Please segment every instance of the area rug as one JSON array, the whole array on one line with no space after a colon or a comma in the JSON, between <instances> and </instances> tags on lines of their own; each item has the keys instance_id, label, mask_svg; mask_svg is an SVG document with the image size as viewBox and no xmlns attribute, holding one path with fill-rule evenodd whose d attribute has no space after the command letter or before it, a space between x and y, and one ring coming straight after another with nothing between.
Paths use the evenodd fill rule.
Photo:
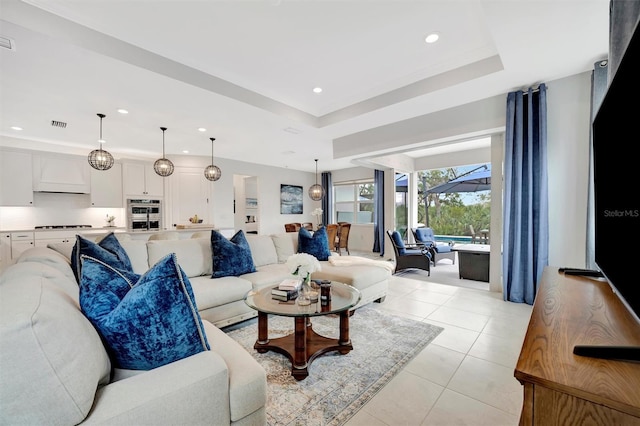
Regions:
<instances>
[{"instance_id":1,"label":"area rug","mask_svg":"<svg viewBox=\"0 0 640 426\"><path fill-rule=\"evenodd\" d=\"M250 320L247 326L228 331L229 336L240 343L266 369L268 384L268 398L266 408L268 426L281 425L342 425L350 418L382 388L418 353L442 331L440 327L396 316L366 306L357 310L350 320L350 335L354 350L345 355L332 352L316 358L309 368L309 377L297 382L291 375L291 364L286 356L273 352L259 353L253 349L257 336L257 319ZM328 337L337 338L339 333L339 316L334 316L312 317L314 330ZM293 333L293 318L269 316L269 339Z\"/></svg>"}]
</instances>

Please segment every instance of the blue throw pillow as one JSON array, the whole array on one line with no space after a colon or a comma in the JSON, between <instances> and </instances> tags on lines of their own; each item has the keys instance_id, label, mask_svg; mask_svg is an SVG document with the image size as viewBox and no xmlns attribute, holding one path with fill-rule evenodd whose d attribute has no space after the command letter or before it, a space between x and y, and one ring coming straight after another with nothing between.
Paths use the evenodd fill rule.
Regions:
<instances>
[{"instance_id":1,"label":"blue throw pillow","mask_svg":"<svg viewBox=\"0 0 640 426\"><path fill-rule=\"evenodd\" d=\"M211 242L213 270L212 278L218 278L228 276L236 276L257 271L254 264L249 244L242 230L238 231L231 239L228 239L214 229L211 234Z\"/></svg>"},{"instance_id":2,"label":"blue throw pillow","mask_svg":"<svg viewBox=\"0 0 640 426\"><path fill-rule=\"evenodd\" d=\"M403 255L406 254L406 249L404 243L404 242L398 231L393 231L392 236L394 244L397 246L399 255Z\"/></svg>"},{"instance_id":3,"label":"blue throw pillow","mask_svg":"<svg viewBox=\"0 0 640 426\"><path fill-rule=\"evenodd\" d=\"M80 287L80 305L83 312L92 323L106 343L115 366L121 368L139 370L149 370L210 349L189 280L178 264L174 252L164 257L136 281L131 280L136 275L121 271L106 263L84 255Z\"/></svg>"},{"instance_id":4,"label":"blue throw pillow","mask_svg":"<svg viewBox=\"0 0 640 426\"><path fill-rule=\"evenodd\" d=\"M326 228L323 227L315 231L313 235L306 229L302 227L299 231L298 242L298 253L306 253L314 256L320 261L326 261L331 254L329 246Z\"/></svg>"},{"instance_id":5,"label":"blue throw pillow","mask_svg":"<svg viewBox=\"0 0 640 426\"><path fill-rule=\"evenodd\" d=\"M110 231L98 244L79 235L76 235L76 243L72 249L71 262L72 269L78 283L80 282L82 266L82 261L81 256L86 255L100 260L118 269L124 270L132 272L133 268L130 260L126 252L117 239L114 233Z\"/></svg>"}]
</instances>

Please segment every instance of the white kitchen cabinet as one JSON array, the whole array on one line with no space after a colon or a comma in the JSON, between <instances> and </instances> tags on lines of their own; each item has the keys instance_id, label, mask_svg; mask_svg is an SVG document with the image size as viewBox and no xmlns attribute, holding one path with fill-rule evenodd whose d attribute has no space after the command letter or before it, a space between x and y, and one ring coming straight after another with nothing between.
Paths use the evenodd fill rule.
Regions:
<instances>
[{"instance_id":1,"label":"white kitchen cabinet","mask_svg":"<svg viewBox=\"0 0 640 426\"><path fill-rule=\"evenodd\" d=\"M76 240L76 231L68 231L43 231L35 232L35 239L34 237L36 247L46 247L49 243L56 244L67 244L71 245L75 244Z\"/></svg>"},{"instance_id":2,"label":"white kitchen cabinet","mask_svg":"<svg viewBox=\"0 0 640 426\"><path fill-rule=\"evenodd\" d=\"M6 150L0 150L0 206L33 206L32 156L32 153Z\"/></svg>"},{"instance_id":3,"label":"white kitchen cabinet","mask_svg":"<svg viewBox=\"0 0 640 426\"><path fill-rule=\"evenodd\" d=\"M123 163L123 183L125 196L128 198L137 197L149 198L150 197L163 197L164 191L164 178L156 174L152 164L132 163Z\"/></svg>"},{"instance_id":4,"label":"white kitchen cabinet","mask_svg":"<svg viewBox=\"0 0 640 426\"><path fill-rule=\"evenodd\" d=\"M106 207L119 208L123 207L123 184L122 165L119 163L114 163L110 169L103 171L91 168L91 207Z\"/></svg>"},{"instance_id":5,"label":"white kitchen cabinet","mask_svg":"<svg viewBox=\"0 0 640 426\"><path fill-rule=\"evenodd\" d=\"M167 210L170 211L169 223L172 225L180 225L189 224L189 218L197 215L199 219L203 219L203 224L210 224L210 206L211 194L213 182L207 180L204 176L203 169L199 168L177 167L169 178L169 190L171 205Z\"/></svg>"},{"instance_id":6,"label":"white kitchen cabinet","mask_svg":"<svg viewBox=\"0 0 640 426\"><path fill-rule=\"evenodd\" d=\"M21 253L33 247L34 247L34 232L27 231L23 232L11 232L11 258L13 262L19 257Z\"/></svg>"},{"instance_id":7,"label":"white kitchen cabinet","mask_svg":"<svg viewBox=\"0 0 640 426\"><path fill-rule=\"evenodd\" d=\"M85 156L79 156L39 152L33 154L33 167L32 171L33 181L33 191L40 192L52 192L73 193L90 194L90 172L91 168Z\"/></svg>"}]
</instances>

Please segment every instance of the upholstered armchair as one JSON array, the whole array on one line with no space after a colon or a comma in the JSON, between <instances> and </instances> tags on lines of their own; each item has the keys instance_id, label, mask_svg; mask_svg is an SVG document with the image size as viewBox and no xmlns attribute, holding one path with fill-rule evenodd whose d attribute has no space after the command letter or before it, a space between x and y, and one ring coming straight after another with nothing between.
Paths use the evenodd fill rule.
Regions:
<instances>
[{"instance_id":1,"label":"upholstered armchair","mask_svg":"<svg viewBox=\"0 0 640 426\"><path fill-rule=\"evenodd\" d=\"M443 259L450 259L454 265L456 255L448 243L437 242L432 228L428 227L420 227L418 228L411 228L416 244L421 244L426 246L431 251L433 266L436 266L437 262Z\"/></svg>"},{"instance_id":2,"label":"upholstered armchair","mask_svg":"<svg viewBox=\"0 0 640 426\"><path fill-rule=\"evenodd\" d=\"M393 231L387 230L386 232L390 239L395 252L396 264L394 273L408 269L420 269L428 272L430 276L430 268L432 255L428 248L423 245L413 244L406 244L398 231Z\"/></svg>"}]
</instances>

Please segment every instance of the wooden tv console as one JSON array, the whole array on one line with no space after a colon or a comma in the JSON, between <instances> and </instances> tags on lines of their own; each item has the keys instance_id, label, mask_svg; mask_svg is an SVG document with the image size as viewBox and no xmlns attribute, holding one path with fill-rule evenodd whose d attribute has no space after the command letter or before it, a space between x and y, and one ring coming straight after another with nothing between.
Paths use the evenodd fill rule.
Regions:
<instances>
[{"instance_id":1,"label":"wooden tv console","mask_svg":"<svg viewBox=\"0 0 640 426\"><path fill-rule=\"evenodd\" d=\"M632 362L581 357L573 354L573 345L640 345L640 326L617 298L605 280L566 275L551 267L547 267L544 272L534 304L530 321L514 374L524 388L524 401L519 425L640 425L640 362Z\"/></svg>"}]
</instances>

